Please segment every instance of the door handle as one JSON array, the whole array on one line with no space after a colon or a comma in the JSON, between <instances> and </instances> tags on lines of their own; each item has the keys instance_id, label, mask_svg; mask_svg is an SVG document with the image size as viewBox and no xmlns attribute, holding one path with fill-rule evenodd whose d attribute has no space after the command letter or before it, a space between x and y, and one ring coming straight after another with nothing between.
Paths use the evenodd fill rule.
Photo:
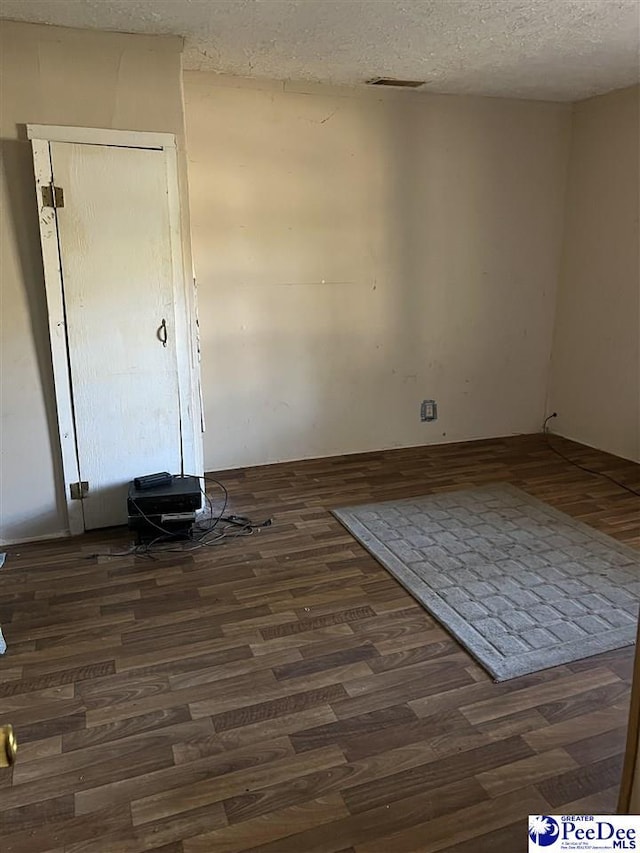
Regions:
<instances>
[{"instance_id":1,"label":"door handle","mask_svg":"<svg viewBox=\"0 0 640 853\"><path fill-rule=\"evenodd\" d=\"M17 740L14 733L13 728L10 724L0 726L0 767L8 767L14 764L17 750Z\"/></svg>"},{"instance_id":2,"label":"door handle","mask_svg":"<svg viewBox=\"0 0 640 853\"><path fill-rule=\"evenodd\" d=\"M165 319L163 317L160 327L158 328L157 335L158 339L163 343L163 347L167 347L168 333Z\"/></svg>"}]
</instances>

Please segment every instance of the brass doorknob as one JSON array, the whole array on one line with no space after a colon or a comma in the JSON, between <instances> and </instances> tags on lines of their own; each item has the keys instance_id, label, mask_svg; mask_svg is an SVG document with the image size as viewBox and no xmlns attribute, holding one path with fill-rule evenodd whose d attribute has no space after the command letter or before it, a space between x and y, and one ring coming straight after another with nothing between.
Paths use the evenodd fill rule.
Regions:
<instances>
[{"instance_id":1,"label":"brass doorknob","mask_svg":"<svg viewBox=\"0 0 640 853\"><path fill-rule=\"evenodd\" d=\"M17 750L17 741L12 725L5 725L0 727L0 767L8 767L13 765L15 761Z\"/></svg>"}]
</instances>

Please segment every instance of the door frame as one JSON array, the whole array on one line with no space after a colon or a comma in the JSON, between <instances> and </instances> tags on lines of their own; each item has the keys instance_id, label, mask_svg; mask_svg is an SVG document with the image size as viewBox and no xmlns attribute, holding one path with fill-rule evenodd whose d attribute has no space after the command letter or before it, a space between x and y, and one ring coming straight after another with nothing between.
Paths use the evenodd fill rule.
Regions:
<instances>
[{"instance_id":1,"label":"door frame","mask_svg":"<svg viewBox=\"0 0 640 853\"><path fill-rule=\"evenodd\" d=\"M53 177L49 142L59 142L156 150L164 152L167 180L171 259L174 299L174 316L181 443L181 457L188 473L202 476L204 468L202 446L202 418L199 389L200 381L197 351L195 307L195 288L188 289L184 263L176 140L175 134L63 126L27 124L27 137L31 140L34 166L36 199L38 209L58 426L64 481L64 494L70 535L82 534L85 530L82 500L72 500L69 485L80 480L80 473L73 405L58 228L56 208L44 206L41 188L51 186Z\"/></svg>"},{"instance_id":2,"label":"door frame","mask_svg":"<svg viewBox=\"0 0 640 853\"><path fill-rule=\"evenodd\" d=\"M617 814L636 814L640 803L640 621L639 619L631 689L631 695L624 762L621 780L617 810Z\"/></svg>"}]
</instances>

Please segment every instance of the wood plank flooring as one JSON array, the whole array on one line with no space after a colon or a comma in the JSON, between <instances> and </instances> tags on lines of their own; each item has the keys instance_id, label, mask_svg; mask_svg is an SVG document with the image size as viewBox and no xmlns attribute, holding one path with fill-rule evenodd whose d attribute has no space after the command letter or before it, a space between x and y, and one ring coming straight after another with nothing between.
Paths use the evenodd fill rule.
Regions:
<instances>
[{"instance_id":1,"label":"wood plank flooring","mask_svg":"<svg viewBox=\"0 0 640 853\"><path fill-rule=\"evenodd\" d=\"M11 549L0 577L0 619L10 650L0 661L0 722L13 722L21 745L14 770L0 772L0 826L4 853L240 853L436 853L519 853L526 850L526 814L552 812L610 812L615 809L625 739L633 650L629 648L498 684L373 560L327 512L332 506L402 497L505 480L621 541L640 548L640 500L611 483L583 473L554 455L539 435L286 464L218 474L230 491L230 511L275 522L258 534L214 548L147 558L90 555L127 546L129 535L121 530ZM556 438L578 460L640 487L638 466Z\"/></svg>"}]
</instances>

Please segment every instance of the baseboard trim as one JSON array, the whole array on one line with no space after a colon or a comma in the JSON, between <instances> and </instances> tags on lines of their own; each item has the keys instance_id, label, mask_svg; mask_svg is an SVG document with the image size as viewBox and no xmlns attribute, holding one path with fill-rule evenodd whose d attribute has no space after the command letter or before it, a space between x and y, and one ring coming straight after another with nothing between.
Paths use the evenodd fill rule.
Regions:
<instances>
[{"instance_id":1,"label":"baseboard trim","mask_svg":"<svg viewBox=\"0 0 640 853\"><path fill-rule=\"evenodd\" d=\"M625 456L611 450L589 443L583 439L575 437L571 435L549 427L548 432L550 435L559 437L588 448L634 464L640 464L640 458L635 458L632 456Z\"/></svg>"},{"instance_id":2,"label":"baseboard trim","mask_svg":"<svg viewBox=\"0 0 640 853\"><path fill-rule=\"evenodd\" d=\"M67 538L71 535L69 530L52 533L44 534L37 536L32 536L21 538L8 540L0 539L0 547L3 548L49 540L55 540L63 538Z\"/></svg>"}]
</instances>

